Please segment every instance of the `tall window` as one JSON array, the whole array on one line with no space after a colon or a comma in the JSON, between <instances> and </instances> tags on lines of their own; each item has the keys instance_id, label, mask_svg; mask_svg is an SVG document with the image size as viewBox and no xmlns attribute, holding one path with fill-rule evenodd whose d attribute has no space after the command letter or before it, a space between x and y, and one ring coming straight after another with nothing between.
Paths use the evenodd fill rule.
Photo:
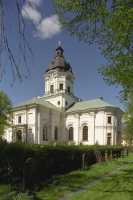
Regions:
<instances>
[{"instance_id":1,"label":"tall window","mask_svg":"<svg viewBox=\"0 0 133 200\"><path fill-rule=\"evenodd\" d=\"M108 117L108 123L111 123L111 117Z\"/></svg>"},{"instance_id":2,"label":"tall window","mask_svg":"<svg viewBox=\"0 0 133 200\"><path fill-rule=\"evenodd\" d=\"M69 130L69 140L73 140L73 127L70 127Z\"/></svg>"},{"instance_id":3,"label":"tall window","mask_svg":"<svg viewBox=\"0 0 133 200\"><path fill-rule=\"evenodd\" d=\"M63 84L60 84L60 90L63 90Z\"/></svg>"},{"instance_id":4,"label":"tall window","mask_svg":"<svg viewBox=\"0 0 133 200\"><path fill-rule=\"evenodd\" d=\"M119 118L118 120L118 127L119 125Z\"/></svg>"},{"instance_id":5,"label":"tall window","mask_svg":"<svg viewBox=\"0 0 133 200\"><path fill-rule=\"evenodd\" d=\"M18 123L21 123L21 116L19 116L18 119Z\"/></svg>"},{"instance_id":6,"label":"tall window","mask_svg":"<svg viewBox=\"0 0 133 200\"><path fill-rule=\"evenodd\" d=\"M54 89L53 85L50 85L50 93L52 93Z\"/></svg>"},{"instance_id":7,"label":"tall window","mask_svg":"<svg viewBox=\"0 0 133 200\"><path fill-rule=\"evenodd\" d=\"M43 141L47 140L47 125L45 123L43 126Z\"/></svg>"},{"instance_id":8,"label":"tall window","mask_svg":"<svg viewBox=\"0 0 133 200\"><path fill-rule=\"evenodd\" d=\"M83 140L88 140L88 128L89 127L85 126L83 128Z\"/></svg>"},{"instance_id":9,"label":"tall window","mask_svg":"<svg viewBox=\"0 0 133 200\"><path fill-rule=\"evenodd\" d=\"M58 129L56 125L55 127L55 140L59 139L58 138Z\"/></svg>"},{"instance_id":10,"label":"tall window","mask_svg":"<svg viewBox=\"0 0 133 200\"><path fill-rule=\"evenodd\" d=\"M70 94L70 87L68 85L68 91Z\"/></svg>"}]
</instances>

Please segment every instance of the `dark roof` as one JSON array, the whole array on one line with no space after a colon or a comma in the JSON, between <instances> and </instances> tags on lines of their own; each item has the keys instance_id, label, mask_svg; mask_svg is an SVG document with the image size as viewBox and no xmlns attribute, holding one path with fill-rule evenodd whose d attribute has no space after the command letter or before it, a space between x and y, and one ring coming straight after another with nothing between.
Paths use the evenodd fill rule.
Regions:
<instances>
[{"instance_id":1,"label":"dark roof","mask_svg":"<svg viewBox=\"0 0 133 200\"><path fill-rule=\"evenodd\" d=\"M46 72L52 69L60 68L60 67L65 69L65 71L70 71L72 74L72 69L69 63L62 57L58 57L49 62Z\"/></svg>"},{"instance_id":2,"label":"dark roof","mask_svg":"<svg viewBox=\"0 0 133 200\"><path fill-rule=\"evenodd\" d=\"M54 59L51 60L53 61L50 61L47 68L46 73L49 71L54 69L58 71L71 71L69 72L73 73L72 70L71 66L68 61L65 60L63 53L64 50L59 46L56 50L56 54Z\"/></svg>"},{"instance_id":3,"label":"dark roof","mask_svg":"<svg viewBox=\"0 0 133 200\"><path fill-rule=\"evenodd\" d=\"M62 54L64 50L60 47L62 46L60 46L55 50L58 51L56 50L61 50L62 52Z\"/></svg>"}]
</instances>

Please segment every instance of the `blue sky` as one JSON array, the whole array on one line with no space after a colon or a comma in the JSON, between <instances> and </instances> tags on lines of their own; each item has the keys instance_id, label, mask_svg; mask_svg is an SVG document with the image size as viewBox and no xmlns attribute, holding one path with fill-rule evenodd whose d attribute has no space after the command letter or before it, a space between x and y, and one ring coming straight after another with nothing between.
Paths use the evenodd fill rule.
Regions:
<instances>
[{"instance_id":1,"label":"blue sky","mask_svg":"<svg viewBox=\"0 0 133 200\"><path fill-rule=\"evenodd\" d=\"M99 45L95 42L90 46L83 41L79 41L78 37L76 35L70 37L69 33L64 27L61 33L57 14L54 15L55 11L50 1L34 0L30 0L34 8L34 12L25 1L23 5L25 9L28 13L34 24L37 29L37 33L34 29L30 21L27 17L23 11L22 14L24 18L28 33L32 50L34 55L34 65L33 67L32 57L27 47L26 56L27 62L30 72L32 78L27 79L23 76L23 82L20 83L18 77L11 88L13 78L11 66L9 60L5 68L5 72L0 83L0 90L3 90L9 97L12 101L14 106L30 99L38 95L43 95L45 92L45 88L44 75L47 68L48 64L54 57L56 53L55 50L58 46L58 42L61 41L61 46L64 50L64 54L65 60L69 62L71 66L75 77L74 88L74 95L80 98L84 101L95 99L98 99L101 95L104 101L109 103L119 108L124 111L123 106L116 97L122 89L122 87L110 86L106 85L105 81L104 81L102 76L98 72L97 67L99 67L103 64L107 63L106 58L101 54L101 50L98 49ZM17 8L14 13L9 38L9 33L10 17L7 11L5 11L4 21L8 39L11 50L18 65L19 47L18 49L19 39L18 29ZM25 64L23 60L22 53L21 58L20 65L19 69L22 74L28 76L28 72ZM4 51L1 56L1 60L3 67L8 57L7 51ZM15 0L11 1L11 6L15 6L14 5ZM14 72L16 75L16 70ZM21 29L22 31L22 24Z\"/></svg>"}]
</instances>

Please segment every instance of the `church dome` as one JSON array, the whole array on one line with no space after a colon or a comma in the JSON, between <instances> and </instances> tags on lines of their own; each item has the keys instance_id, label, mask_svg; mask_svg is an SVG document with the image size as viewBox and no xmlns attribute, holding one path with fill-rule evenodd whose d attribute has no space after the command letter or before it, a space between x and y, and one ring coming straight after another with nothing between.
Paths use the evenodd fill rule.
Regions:
<instances>
[{"instance_id":1,"label":"church dome","mask_svg":"<svg viewBox=\"0 0 133 200\"><path fill-rule=\"evenodd\" d=\"M60 43L59 41L59 46L56 50L56 54L54 59L51 60L53 61L50 61L47 68L46 73L49 71L54 69L60 72L64 72L69 71L72 73L73 73L72 70L72 69L68 61L65 60L63 53L64 50L61 48Z\"/></svg>"}]
</instances>

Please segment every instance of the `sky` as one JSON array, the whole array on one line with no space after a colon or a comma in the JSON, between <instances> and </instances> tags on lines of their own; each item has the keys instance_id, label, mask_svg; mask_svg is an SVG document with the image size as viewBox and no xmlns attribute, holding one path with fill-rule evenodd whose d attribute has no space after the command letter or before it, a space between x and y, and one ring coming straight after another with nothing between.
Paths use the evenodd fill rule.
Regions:
<instances>
[{"instance_id":1,"label":"sky","mask_svg":"<svg viewBox=\"0 0 133 200\"><path fill-rule=\"evenodd\" d=\"M123 105L116 96L119 96L119 93L122 89L122 87L108 86L103 79L103 77L98 72L97 68L101 66L100 64L104 64L109 61L101 54L101 50L98 49L99 45L95 42L89 46L88 44L83 41L79 41L78 35L70 36L69 32L64 27L61 33L58 17L57 15L54 15L55 11L53 6L50 0L30 0L34 10L29 6L26 0L21 2L24 9L21 8L21 12L26 26L30 42L34 57L34 66L30 51L26 47L26 58L29 69L31 75L31 79L28 75L28 72L21 53L20 59L20 63L19 68L21 74L28 76L29 78L22 77L23 82L20 83L19 79L17 77L14 83L13 82L13 77L11 65L8 59L7 63L4 70L5 72L0 83L0 90L7 94L13 103L15 105L31 99L39 95L43 95L45 92L45 87L44 76L49 62L55 57L56 53L55 49L59 46L58 42L61 41L60 46L63 47L65 60L69 62L72 68L75 77L74 86L74 95L80 98L84 101L96 99L102 96L104 101L118 107L123 111L124 111ZM15 8L12 20L10 31L10 35L9 37L10 16L7 10L5 10L4 20L5 30L7 34L8 42L14 58L17 64L19 63L19 32L18 17L17 8ZM1 61L3 68L8 57L8 51L3 51L1 55ZM27 12L35 26L37 31L36 32L25 11ZM10 6L14 7L15 0L10 1ZM22 31L24 26L23 26L21 22L20 27ZM14 65L14 73L17 74L17 72ZM21 43L23 47L23 41L21 36ZM9 8L9 12L11 13L11 8ZM3 48L5 43L2 43ZM11 88L12 82L14 84Z\"/></svg>"}]
</instances>

